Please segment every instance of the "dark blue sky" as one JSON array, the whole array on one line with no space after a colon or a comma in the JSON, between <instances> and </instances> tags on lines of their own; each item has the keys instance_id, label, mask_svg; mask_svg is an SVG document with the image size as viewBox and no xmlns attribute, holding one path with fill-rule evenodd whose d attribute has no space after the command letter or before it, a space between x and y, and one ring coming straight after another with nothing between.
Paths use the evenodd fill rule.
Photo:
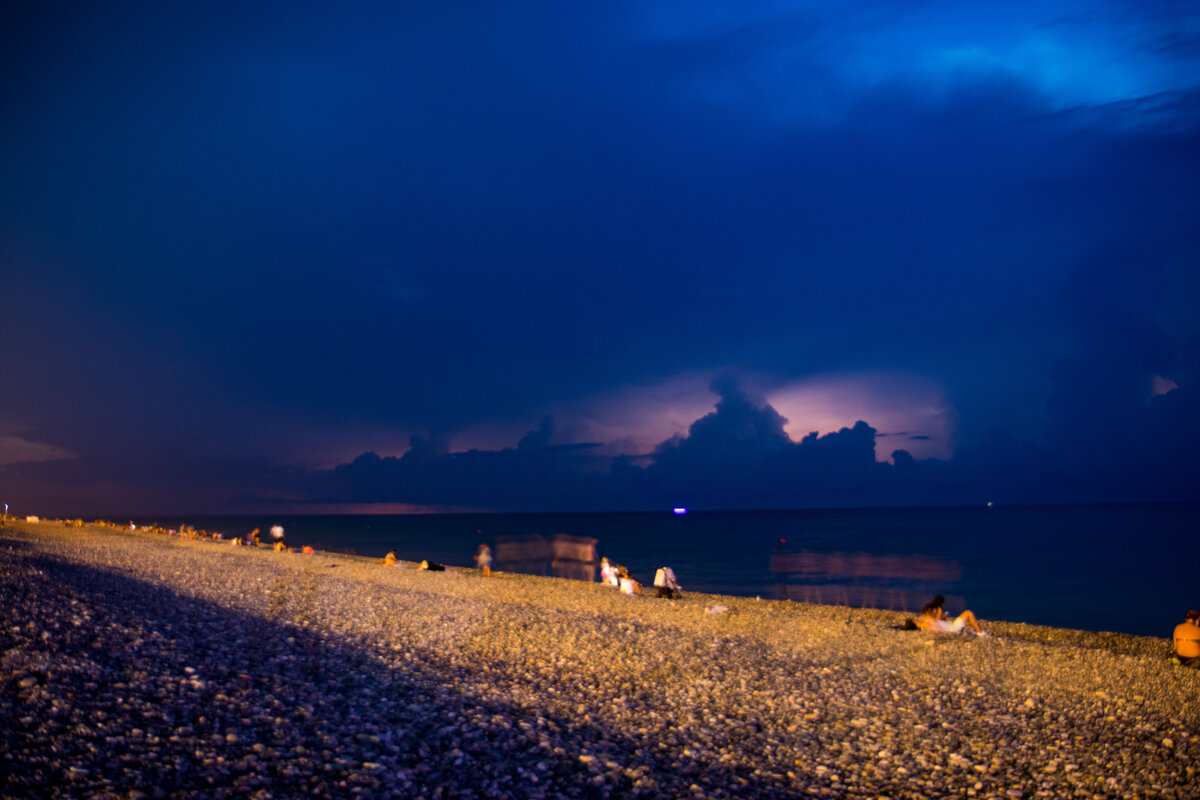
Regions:
<instances>
[{"instance_id":1,"label":"dark blue sky","mask_svg":"<svg viewBox=\"0 0 1200 800\"><path fill-rule=\"evenodd\" d=\"M712 507L1200 499L1200 6L1188 2L668 3L502 3L492 7L442 1L387 4L27 4L0 12L0 498L25 514L124 513L422 507L506 509Z\"/></svg>"}]
</instances>

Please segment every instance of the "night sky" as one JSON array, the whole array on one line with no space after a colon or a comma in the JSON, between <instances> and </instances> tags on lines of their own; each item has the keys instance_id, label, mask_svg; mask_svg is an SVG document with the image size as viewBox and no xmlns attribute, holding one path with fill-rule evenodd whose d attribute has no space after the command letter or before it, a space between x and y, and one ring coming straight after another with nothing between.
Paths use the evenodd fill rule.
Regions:
<instances>
[{"instance_id":1,"label":"night sky","mask_svg":"<svg viewBox=\"0 0 1200 800\"><path fill-rule=\"evenodd\" d=\"M1193 2L635 2L456 3L383 3L10 3L0 13L0 495L16 512L52 515L433 509L572 510L1200 500L1200 6Z\"/></svg>"}]
</instances>

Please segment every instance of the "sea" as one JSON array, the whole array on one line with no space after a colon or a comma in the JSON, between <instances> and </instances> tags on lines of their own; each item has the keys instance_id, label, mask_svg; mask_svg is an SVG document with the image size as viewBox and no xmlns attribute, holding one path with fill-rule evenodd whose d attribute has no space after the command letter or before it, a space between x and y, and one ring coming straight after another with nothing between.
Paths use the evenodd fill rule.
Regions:
<instances>
[{"instance_id":1,"label":"sea","mask_svg":"<svg viewBox=\"0 0 1200 800\"><path fill-rule=\"evenodd\" d=\"M1167 637L1188 609L1200 607L1200 503L811 510L712 510L582 513L484 513L376 515L261 515L134 518L132 523L178 529L182 524L231 538L259 528L266 543L271 526L283 526L285 543L380 558L392 550L400 560L471 567L479 544L489 544L496 556L494 569L598 579L595 564L587 563L588 553L620 564L647 586L659 567L670 566L684 591L914 611L936 593L945 596L949 613L970 607L979 618L1092 630Z\"/></svg>"}]
</instances>

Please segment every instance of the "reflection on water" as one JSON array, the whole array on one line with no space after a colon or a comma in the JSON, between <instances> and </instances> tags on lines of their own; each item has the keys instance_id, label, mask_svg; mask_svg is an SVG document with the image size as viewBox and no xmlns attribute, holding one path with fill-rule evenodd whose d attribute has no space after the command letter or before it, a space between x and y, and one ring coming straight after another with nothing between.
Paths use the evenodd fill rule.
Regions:
<instances>
[{"instance_id":1,"label":"reflection on water","mask_svg":"<svg viewBox=\"0 0 1200 800\"><path fill-rule=\"evenodd\" d=\"M949 608L966 608L964 598L959 594L952 594L955 585L962 579L962 569L958 562L921 556L883 555L879 556L864 553L793 551L779 550L770 556L769 567L775 586L775 598L814 603L905 611L916 611L935 594L944 594Z\"/></svg>"},{"instance_id":2,"label":"reflection on water","mask_svg":"<svg viewBox=\"0 0 1200 800\"><path fill-rule=\"evenodd\" d=\"M503 571L593 581L597 564L596 551L597 539L557 534L548 538L537 534L514 537L501 537L497 539L495 550L495 569Z\"/></svg>"}]
</instances>

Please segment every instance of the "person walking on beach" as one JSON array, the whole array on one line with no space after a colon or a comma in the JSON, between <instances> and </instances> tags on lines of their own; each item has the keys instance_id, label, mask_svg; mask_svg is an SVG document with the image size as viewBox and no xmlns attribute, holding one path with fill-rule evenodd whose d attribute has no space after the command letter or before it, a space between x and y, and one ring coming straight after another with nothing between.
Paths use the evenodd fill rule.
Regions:
<instances>
[{"instance_id":1,"label":"person walking on beach","mask_svg":"<svg viewBox=\"0 0 1200 800\"><path fill-rule=\"evenodd\" d=\"M955 633L961 632L968 624L976 635L983 637L987 635L981 629L973 612L969 610L965 610L952 620L947 618L944 608L945 598L939 594L923 607L919 615L912 621L918 629L938 632Z\"/></svg>"},{"instance_id":2,"label":"person walking on beach","mask_svg":"<svg viewBox=\"0 0 1200 800\"><path fill-rule=\"evenodd\" d=\"M490 577L492 560L493 560L491 551L487 544L483 543L479 547L475 556L475 560L479 569L481 569L484 577Z\"/></svg>"},{"instance_id":3,"label":"person walking on beach","mask_svg":"<svg viewBox=\"0 0 1200 800\"><path fill-rule=\"evenodd\" d=\"M1176 663L1185 665L1194 662L1200 663L1200 611L1190 609L1185 616L1185 620L1175 627L1173 638L1175 654L1172 660Z\"/></svg>"}]
</instances>

